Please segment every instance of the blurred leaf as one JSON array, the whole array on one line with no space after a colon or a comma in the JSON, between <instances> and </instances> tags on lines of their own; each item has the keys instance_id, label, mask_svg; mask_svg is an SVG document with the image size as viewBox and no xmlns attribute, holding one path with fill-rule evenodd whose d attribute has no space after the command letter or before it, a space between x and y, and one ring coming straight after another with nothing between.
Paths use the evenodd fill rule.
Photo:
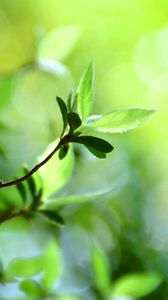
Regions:
<instances>
[{"instance_id":1,"label":"blurred leaf","mask_svg":"<svg viewBox=\"0 0 168 300\"><path fill-rule=\"evenodd\" d=\"M1 260L0 258L0 283L3 277L4 268L3 270L3 264Z\"/></svg>"},{"instance_id":2,"label":"blurred leaf","mask_svg":"<svg viewBox=\"0 0 168 300\"><path fill-rule=\"evenodd\" d=\"M26 191L25 186L22 182L18 184L17 183L16 187L24 203L26 200Z\"/></svg>"},{"instance_id":3,"label":"blurred leaf","mask_svg":"<svg viewBox=\"0 0 168 300\"><path fill-rule=\"evenodd\" d=\"M108 293L110 285L110 280L109 265L107 259L107 258L101 249L95 244L92 250L92 264L94 279L93 277L94 282L94 286L96 286L100 292L104 295Z\"/></svg>"},{"instance_id":4,"label":"blurred leaf","mask_svg":"<svg viewBox=\"0 0 168 300\"><path fill-rule=\"evenodd\" d=\"M54 29L44 36L44 37L41 41L38 46L37 57L38 60L45 59L45 58L56 61L62 60L64 59L70 54L74 47L80 35L80 27L78 26L74 26L70 25L72 26L67 26L59 28Z\"/></svg>"},{"instance_id":5,"label":"blurred leaf","mask_svg":"<svg viewBox=\"0 0 168 300\"><path fill-rule=\"evenodd\" d=\"M35 281L31 279L26 279L22 281L19 286L20 290L22 291L28 296L36 300L37 299L41 299L41 295L42 293L40 285Z\"/></svg>"},{"instance_id":6,"label":"blurred leaf","mask_svg":"<svg viewBox=\"0 0 168 300\"><path fill-rule=\"evenodd\" d=\"M44 216L48 218L51 222L57 226L61 226L65 225L64 219L59 215L61 214L56 213L58 212L43 210L45 211L40 211Z\"/></svg>"},{"instance_id":7,"label":"blurred leaf","mask_svg":"<svg viewBox=\"0 0 168 300\"><path fill-rule=\"evenodd\" d=\"M67 144L62 146L61 147L59 151L59 158L60 160L64 159L67 154L69 149L69 145Z\"/></svg>"},{"instance_id":8,"label":"blurred leaf","mask_svg":"<svg viewBox=\"0 0 168 300\"><path fill-rule=\"evenodd\" d=\"M115 296L122 296L142 297L146 296L156 289L161 282L162 280L161 276L158 274L137 273L136 273L132 274L126 275L118 279L115 283L112 289L112 295Z\"/></svg>"},{"instance_id":9,"label":"blurred leaf","mask_svg":"<svg viewBox=\"0 0 168 300\"><path fill-rule=\"evenodd\" d=\"M89 115L90 114L93 103L93 67L92 63L91 63L88 68L85 72L80 81L79 85L77 89L78 99L78 105L79 111L82 121L84 124Z\"/></svg>"},{"instance_id":10,"label":"blurred leaf","mask_svg":"<svg viewBox=\"0 0 168 300\"><path fill-rule=\"evenodd\" d=\"M71 112L72 111L73 101L73 91L72 89L68 96L67 103L68 111Z\"/></svg>"},{"instance_id":11,"label":"blurred leaf","mask_svg":"<svg viewBox=\"0 0 168 300\"><path fill-rule=\"evenodd\" d=\"M35 198L36 190L36 185L35 180L33 176L32 176L30 177L26 180L26 181L28 185L30 192L32 196L32 200L33 199ZM25 166L22 168L24 169L24 173L27 174L29 171L29 169Z\"/></svg>"},{"instance_id":12,"label":"blurred leaf","mask_svg":"<svg viewBox=\"0 0 168 300\"><path fill-rule=\"evenodd\" d=\"M67 118L67 107L64 101L59 97L56 98L56 99L58 103L62 116L63 122L63 129L61 135L62 137L66 129L68 121Z\"/></svg>"},{"instance_id":13,"label":"blurred leaf","mask_svg":"<svg viewBox=\"0 0 168 300\"><path fill-rule=\"evenodd\" d=\"M60 263L61 265L60 259L59 250L57 245L56 242L51 242L47 247L44 256L44 274L42 280L42 284L45 291L51 291L55 283L58 278L60 271Z\"/></svg>"},{"instance_id":14,"label":"blurred leaf","mask_svg":"<svg viewBox=\"0 0 168 300\"><path fill-rule=\"evenodd\" d=\"M54 154L54 155L43 167L39 169L38 174L39 172L41 179L42 177L43 185L43 196L46 197L50 195L59 189L67 182L71 175L72 174L74 162L73 161L73 152L71 146L66 156L62 161L61 159L60 161L58 152ZM40 162L50 154L57 144L57 141L52 143L51 143L45 152L39 159Z\"/></svg>"},{"instance_id":15,"label":"blurred leaf","mask_svg":"<svg viewBox=\"0 0 168 300\"><path fill-rule=\"evenodd\" d=\"M113 150L113 146L111 144L104 140L96 137L90 136L81 136L73 139L73 142L82 144L86 146L87 147L91 147L100 152L107 153L111 152Z\"/></svg>"},{"instance_id":16,"label":"blurred leaf","mask_svg":"<svg viewBox=\"0 0 168 300\"><path fill-rule=\"evenodd\" d=\"M11 277L11 276L18 277L30 277L38 274L42 272L43 270L43 262L42 257L38 256L39 257L27 258L28 259L24 258L16 259L10 262L5 273L8 278L8 276Z\"/></svg>"},{"instance_id":17,"label":"blurred leaf","mask_svg":"<svg viewBox=\"0 0 168 300\"><path fill-rule=\"evenodd\" d=\"M78 128L82 123L81 119L80 118L77 113L73 112L69 112L71 113L68 113L68 121L70 128L71 132L75 132L73 131Z\"/></svg>"},{"instance_id":18,"label":"blurred leaf","mask_svg":"<svg viewBox=\"0 0 168 300\"><path fill-rule=\"evenodd\" d=\"M63 196L60 197L60 196L53 198L51 198L47 200L42 204L41 209L46 209L53 210L58 208L58 206L63 205L79 203L85 202L89 201L94 200L100 197L105 194L102 192L89 194L81 195L83 194L79 195Z\"/></svg>"},{"instance_id":19,"label":"blurred leaf","mask_svg":"<svg viewBox=\"0 0 168 300\"><path fill-rule=\"evenodd\" d=\"M97 131L103 132L116 133L125 132L133 129L136 128L142 124L151 116L157 111L155 110L146 109L142 109L136 108L138 109L131 109L113 110L113 111L102 116L97 117L97 119L92 121L90 120L92 119L89 120L88 127Z\"/></svg>"}]
</instances>

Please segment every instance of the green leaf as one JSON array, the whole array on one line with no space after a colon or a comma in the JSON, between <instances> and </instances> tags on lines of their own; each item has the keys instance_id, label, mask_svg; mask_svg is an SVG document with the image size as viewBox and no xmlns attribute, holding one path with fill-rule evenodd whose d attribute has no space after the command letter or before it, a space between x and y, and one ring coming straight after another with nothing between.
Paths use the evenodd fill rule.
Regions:
<instances>
[{"instance_id":1,"label":"green leaf","mask_svg":"<svg viewBox=\"0 0 168 300\"><path fill-rule=\"evenodd\" d=\"M10 263L8 266L6 272L5 270L5 275L11 277L11 276L18 277L30 277L38 274L42 272L43 270L43 263L42 258L38 256L39 257L27 258L28 259L24 258L16 259L10 262Z\"/></svg>"},{"instance_id":2,"label":"green leaf","mask_svg":"<svg viewBox=\"0 0 168 300\"><path fill-rule=\"evenodd\" d=\"M96 192L98 193L75 195L64 196L60 196L53 198L51 198L47 200L42 204L40 209L54 210L58 208L58 206L63 205L71 204L82 203L89 201L94 200L104 195L104 192Z\"/></svg>"},{"instance_id":3,"label":"green leaf","mask_svg":"<svg viewBox=\"0 0 168 300\"><path fill-rule=\"evenodd\" d=\"M45 211L40 211L41 213L51 221L51 223L55 224L53 225L61 226L65 225L64 219L56 212L52 211L44 210Z\"/></svg>"},{"instance_id":4,"label":"green leaf","mask_svg":"<svg viewBox=\"0 0 168 300\"><path fill-rule=\"evenodd\" d=\"M41 41L38 46L37 56L37 60L50 59L48 60L59 61L65 59L72 51L77 42L78 39L80 35L80 27L71 25L72 26L66 26L54 29L45 35L44 37Z\"/></svg>"},{"instance_id":5,"label":"green leaf","mask_svg":"<svg viewBox=\"0 0 168 300\"><path fill-rule=\"evenodd\" d=\"M73 90L71 90L68 96L67 103L68 112L71 112L72 111L73 101Z\"/></svg>"},{"instance_id":6,"label":"green leaf","mask_svg":"<svg viewBox=\"0 0 168 300\"><path fill-rule=\"evenodd\" d=\"M136 108L138 109L130 109L114 110L102 116L97 116L96 120L93 119L93 121L90 119L88 123L88 127L95 130L100 132L119 133L128 131L138 127L142 124L151 116L157 111L155 110L146 109L142 109Z\"/></svg>"},{"instance_id":7,"label":"green leaf","mask_svg":"<svg viewBox=\"0 0 168 300\"><path fill-rule=\"evenodd\" d=\"M115 296L123 296L140 297L144 297L146 296L155 290L161 282L162 280L161 276L158 274L136 273L134 274L130 274L122 277L117 280L112 289L112 295Z\"/></svg>"},{"instance_id":8,"label":"green leaf","mask_svg":"<svg viewBox=\"0 0 168 300\"><path fill-rule=\"evenodd\" d=\"M41 287L40 286L35 280L31 279L26 279L22 281L19 286L19 289L22 291L28 296L36 300L37 299L41 299L42 295Z\"/></svg>"},{"instance_id":9,"label":"green leaf","mask_svg":"<svg viewBox=\"0 0 168 300\"><path fill-rule=\"evenodd\" d=\"M93 67L91 63L88 68L84 74L81 79L77 90L78 98L78 106L80 115L83 123L86 121L91 111L91 110L93 103Z\"/></svg>"},{"instance_id":10,"label":"green leaf","mask_svg":"<svg viewBox=\"0 0 168 300\"><path fill-rule=\"evenodd\" d=\"M38 173L40 176L42 180L43 184L43 198L47 197L58 190L59 189L67 182L71 175L73 170L74 163L72 147L70 146L69 150L66 156L63 160L60 160L59 157L58 152L54 154L54 155L44 166L39 169ZM48 154L52 152L56 145L57 145L58 141L55 141L49 145L47 149L44 153L39 160L40 161L41 161L48 156Z\"/></svg>"},{"instance_id":11,"label":"green leaf","mask_svg":"<svg viewBox=\"0 0 168 300\"><path fill-rule=\"evenodd\" d=\"M27 183L32 196L32 199L34 199L36 192L36 184L33 176L29 177L26 181ZM27 167L25 166L22 168L24 169L24 173L27 174L29 171Z\"/></svg>"},{"instance_id":12,"label":"green leaf","mask_svg":"<svg viewBox=\"0 0 168 300\"><path fill-rule=\"evenodd\" d=\"M64 101L59 97L56 98L56 99L58 103L62 116L63 122L63 129L61 135L62 137L66 129L68 123L67 116L68 111L67 113L67 107Z\"/></svg>"},{"instance_id":13,"label":"green leaf","mask_svg":"<svg viewBox=\"0 0 168 300\"><path fill-rule=\"evenodd\" d=\"M60 160L64 159L67 154L69 149L69 145L67 144L66 144L62 146L61 147L59 151L59 158Z\"/></svg>"},{"instance_id":14,"label":"green leaf","mask_svg":"<svg viewBox=\"0 0 168 300\"><path fill-rule=\"evenodd\" d=\"M17 183L16 187L23 201L24 202L25 202L27 197L26 196L26 191L25 186L22 182L18 184Z\"/></svg>"},{"instance_id":15,"label":"green leaf","mask_svg":"<svg viewBox=\"0 0 168 300\"><path fill-rule=\"evenodd\" d=\"M102 294L103 295L105 295L109 290L110 284L110 280L109 265L107 259L107 258L101 249L95 244L92 250L92 264L94 280L94 284L99 290Z\"/></svg>"},{"instance_id":16,"label":"green leaf","mask_svg":"<svg viewBox=\"0 0 168 300\"><path fill-rule=\"evenodd\" d=\"M70 128L71 133L73 133L75 129L77 129L82 123L81 119L80 118L77 113L71 112L69 113L68 114L68 121Z\"/></svg>"},{"instance_id":17,"label":"green leaf","mask_svg":"<svg viewBox=\"0 0 168 300\"><path fill-rule=\"evenodd\" d=\"M60 273L60 270L61 264L59 250L57 245L56 242L51 242L47 247L45 252L43 260L44 262L44 276L43 274L42 282L44 290L48 292L48 291L52 290L53 287Z\"/></svg>"},{"instance_id":18,"label":"green leaf","mask_svg":"<svg viewBox=\"0 0 168 300\"><path fill-rule=\"evenodd\" d=\"M72 140L73 142L83 144L87 147L92 147L96 150L100 152L107 153L111 152L113 150L113 146L111 144L104 140L96 137L90 136L79 136L81 137L77 137Z\"/></svg>"},{"instance_id":19,"label":"green leaf","mask_svg":"<svg viewBox=\"0 0 168 300\"><path fill-rule=\"evenodd\" d=\"M97 157L97 158L104 159L106 158L106 153L104 153L95 149L96 148L87 145L87 147L85 144L85 146L93 155Z\"/></svg>"}]
</instances>

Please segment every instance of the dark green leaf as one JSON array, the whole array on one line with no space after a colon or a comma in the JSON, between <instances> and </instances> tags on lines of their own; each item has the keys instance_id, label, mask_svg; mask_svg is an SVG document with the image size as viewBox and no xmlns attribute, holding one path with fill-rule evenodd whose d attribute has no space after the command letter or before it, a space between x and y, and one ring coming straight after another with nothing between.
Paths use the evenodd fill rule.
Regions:
<instances>
[{"instance_id":1,"label":"dark green leaf","mask_svg":"<svg viewBox=\"0 0 168 300\"><path fill-rule=\"evenodd\" d=\"M59 153L59 159L61 160L66 156L68 152L69 146L67 143L66 145L64 145L60 148Z\"/></svg>"},{"instance_id":2,"label":"dark green leaf","mask_svg":"<svg viewBox=\"0 0 168 300\"><path fill-rule=\"evenodd\" d=\"M74 100L72 104L72 108L71 109L72 112L76 112L77 111L78 101L78 93L76 93Z\"/></svg>"},{"instance_id":3,"label":"dark green leaf","mask_svg":"<svg viewBox=\"0 0 168 300\"><path fill-rule=\"evenodd\" d=\"M26 279L22 281L19 286L20 290L22 291L28 296L36 300L39 299L41 299L42 293L40 285L34 280L32 279Z\"/></svg>"},{"instance_id":4,"label":"dark green leaf","mask_svg":"<svg viewBox=\"0 0 168 300\"><path fill-rule=\"evenodd\" d=\"M87 147L92 147L96 150L104 153L108 153L112 151L113 150L113 146L111 144L104 140L96 137L90 136L79 136L81 137L77 137L73 139L73 142L83 144Z\"/></svg>"},{"instance_id":5,"label":"dark green leaf","mask_svg":"<svg viewBox=\"0 0 168 300\"><path fill-rule=\"evenodd\" d=\"M78 128L82 123L81 119L80 118L77 113L71 112L69 113L68 114L68 122L70 127L70 131L73 132L74 132L74 130Z\"/></svg>"},{"instance_id":6,"label":"dark green leaf","mask_svg":"<svg viewBox=\"0 0 168 300\"><path fill-rule=\"evenodd\" d=\"M63 122L63 128L61 136L63 135L66 129L68 123L67 116L68 111L67 113L67 107L64 101L59 97L56 98L56 99L58 103L62 116Z\"/></svg>"},{"instance_id":7,"label":"dark green leaf","mask_svg":"<svg viewBox=\"0 0 168 300\"><path fill-rule=\"evenodd\" d=\"M39 211L46 217L50 220L50 221L56 225L62 226L66 224L65 223L62 217L56 212L52 211L45 210L43 211Z\"/></svg>"},{"instance_id":8,"label":"dark green leaf","mask_svg":"<svg viewBox=\"0 0 168 300\"><path fill-rule=\"evenodd\" d=\"M31 177L30 177L26 180L30 191L32 196L32 199L34 199L36 192L36 184L34 179L32 175ZM28 168L24 166L23 169L24 169L24 173L26 174L30 171L27 169Z\"/></svg>"},{"instance_id":9,"label":"dark green leaf","mask_svg":"<svg viewBox=\"0 0 168 300\"><path fill-rule=\"evenodd\" d=\"M24 185L22 182L18 184L17 183L16 187L24 203L26 200L26 190Z\"/></svg>"},{"instance_id":10,"label":"dark green leaf","mask_svg":"<svg viewBox=\"0 0 168 300\"><path fill-rule=\"evenodd\" d=\"M85 123L90 113L93 103L93 69L92 62L84 74L81 79L77 90L78 96L78 106L80 115L82 119L82 122Z\"/></svg>"},{"instance_id":11,"label":"dark green leaf","mask_svg":"<svg viewBox=\"0 0 168 300\"><path fill-rule=\"evenodd\" d=\"M85 146L92 154L98 158L103 159L107 158L106 157L106 153L104 153L95 149L94 147L88 146L85 145Z\"/></svg>"},{"instance_id":12,"label":"dark green leaf","mask_svg":"<svg viewBox=\"0 0 168 300\"><path fill-rule=\"evenodd\" d=\"M73 100L73 92L72 89L68 96L67 103L67 107L69 112L73 111L72 110Z\"/></svg>"}]
</instances>

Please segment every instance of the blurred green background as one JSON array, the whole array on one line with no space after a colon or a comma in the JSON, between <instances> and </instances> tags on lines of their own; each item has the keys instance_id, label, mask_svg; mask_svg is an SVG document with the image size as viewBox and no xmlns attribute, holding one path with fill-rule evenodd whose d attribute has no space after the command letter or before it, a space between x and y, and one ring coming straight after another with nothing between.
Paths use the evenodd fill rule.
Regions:
<instances>
[{"instance_id":1,"label":"blurred green background","mask_svg":"<svg viewBox=\"0 0 168 300\"><path fill-rule=\"evenodd\" d=\"M118 300L151 299L168 300L168 242L167 235L168 225L167 186L168 152L167 114L168 108L168 2L164 0L91 0L47 0L0 0L0 179L11 180L25 163L31 168L50 143L59 136L62 124L60 114L55 102L56 94L66 99L71 88L76 86L82 73L91 60L95 64L95 104L92 112L104 113L115 108L142 107L159 109L158 113L142 127L126 134L107 136L116 149L105 161L96 159L79 147L75 149L75 160L63 169L55 164L50 172L56 182L55 191L60 188L70 194L89 194L109 190L103 196L85 203L68 205L60 209L65 219L66 226L62 228L54 228L38 218L31 223L19 218L0 225L0 258L5 269L13 259L39 257L53 240L57 241L56 251L60 254L61 272L54 284L52 294L48 298L22 291L15 282L0 285L0 299L53 299L70 300L85 299L89 300L104 299ZM15 188L9 188L0 192L2 212L7 205L12 209L21 202ZM122 292L118 282L130 274L141 274L142 278L134 278ZM26 274L18 275L19 283ZM16 266L14 273L20 268ZM28 277L34 276L33 271ZM39 276L35 276L38 283Z\"/></svg>"}]
</instances>

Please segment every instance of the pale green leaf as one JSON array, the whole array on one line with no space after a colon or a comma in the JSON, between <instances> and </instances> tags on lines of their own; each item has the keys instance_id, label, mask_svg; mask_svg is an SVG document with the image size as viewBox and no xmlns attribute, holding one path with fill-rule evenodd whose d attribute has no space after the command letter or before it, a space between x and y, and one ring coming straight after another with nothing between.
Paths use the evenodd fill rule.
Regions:
<instances>
[{"instance_id":1,"label":"pale green leaf","mask_svg":"<svg viewBox=\"0 0 168 300\"><path fill-rule=\"evenodd\" d=\"M6 272L5 270L5 275L8 277L30 277L38 274L43 271L43 262L41 257L34 257L32 258L22 258L11 261L7 268Z\"/></svg>"},{"instance_id":2,"label":"pale green leaf","mask_svg":"<svg viewBox=\"0 0 168 300\"><path fill-rule=\"evenodd\" d=\"M94 285L98 288L100 292L104 295L108 292L110 285L110 279L109 266L107 258L101 249L95 244L92 250L92 261L93 275Z\"/></svg>"},{"instance_id":3,"label":"pale green leaf","mask_svg":"<svg viewBox=\"0 0 168 300\"><path fill-rule=\"evenodd\" d=\"M62 160L59 159L58 152L56 152L52 158L42 167L39 169L38 173L42 179L43 183L43 196L45 197L50 195L59 189L67 182L71 175L72 174L74 162L73 157L73 152L71 146L65 158ZM56 142L51 143L45 152L39 159L39 161L41 161L51 153L53 149L54 149L58 142L59 141L54 141Z\"/></svg>"},{"instance_id":4,"label":"pale green leaf","mask_svg":"<svg viewBox=\"0 0 168 300\"><path fill-rule=\"evenodd\" d=\"M42 295L42 293L40 285L35 281L31 279L26 279L22 281L19 286L20 290L22 291L28 296L36 300L39 299L41 299Z\"/></svg>"},{"instance_id":5,"label":"pale green leaf","mask_svg":"<svg viewBox=\"0 0 168 300\"><path fill-rule=\"evenodd\" d=\"M70 26L66 26L54 29L44 36L44 37L41 41L38 46L37 56L37 60L50 59L48 60L58 61L66 58L71 52L75 46L77 42L80 35L80 31L81 31L79 26L71 25Z\"/></svg>"},{"instance_id":6,"label":"pale green leaf","mask_svg":"<svg viewBox=\"0 0 168 300\"><path fill-rule=\"evenodd\" d=\"M50 291L53 287L60 273L61 266L59 250L57 245L56 242L52 242L50 243L49 243L45 251L44 258L43 257L44 265L44 274L42 280L42 284L45 291Z\"/></svg>"},{"instance_id":7,"label":"pale green leaf","mask_svg":"<svg viewBox=\"0 0 168 300\"><path fill-rule=\"evenodd\" d=\"M151 117L156 110L152 109L146 109L134 108L132 109L128 109L114 110L102 116L98 116L93 119L93 120L89 119L88 122L88 127L91 129L102 132L117 133L125 132L133 129L138 127L142 124L150 117Z\"/></svg>"},{"instance_id":8,"label":"pale green leaf","mask_svg":"<svg viewBox=\"0 0 168 300\"><path fill-rule=\"evenodd\" d=\"M94 200L105 194L106 193L100 192L96 192L98 193L88 194L74 195L64 196L60 196L53 198L48 199L42 204L41 209L46 209L53 210L58 208L58 206L63 205L79 203L83 203L89 201Z\"/></svg>"},{"instance_id":9,"label":"pale green leaf","mask_svg":"<svg viewBox=\"0 0 168 300\"><path fill-rule=\"evenodd\" d=\"M81 79L77 90L78 98L78 107L80 115L82 119L82 121L84 124L89 115L90 114L93 103L93 66L91 63L88 68L84 74Z\"/></svg>"},{"instance_id":10,"label":"pale green leaf","mask_svg":"<svg viewBox=\"0 0 168 300\"><path fill-rule=\"evenodd\" d=\"M115 284L112 289L112 295L115 296L121 296L142 297L146 296L155 290L161 282L162 280L161 276L158 274L153 273L149 274L145 273L133 273L135 274L131 274L124 276L117 280Z\"/></svg>"}]
</instances>

